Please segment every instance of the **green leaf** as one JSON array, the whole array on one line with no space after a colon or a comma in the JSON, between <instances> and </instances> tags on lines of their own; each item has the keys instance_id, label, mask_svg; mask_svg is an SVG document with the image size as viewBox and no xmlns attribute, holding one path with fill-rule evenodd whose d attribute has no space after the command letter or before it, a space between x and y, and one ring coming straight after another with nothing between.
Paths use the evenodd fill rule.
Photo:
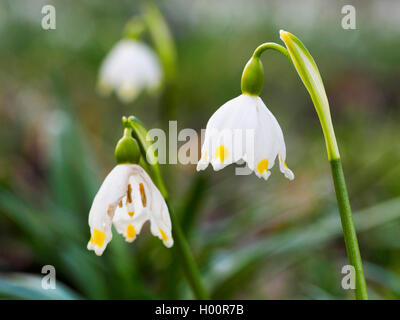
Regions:
<instances>
[{"instance_id":1,"label":"green leaf","mask_svg":"<svg viewBox=\"0 0 400 320\"><path fill-rule=\"evenodd\" d=\"M321 218L307 227L296 228L271 236L266 239L257 242L242 249L228 250L216 252L211 260L208 271L204 276L205 281L213 291L212 296L215 298L220 298L219 293L226 286L230 286L232 282L236 282L240 278L242 273L250 270L247 275L243 280L249 281L250 272L254 271L255 266L262 265L262 262L275 256L289 253L294 254L300 250L311 252L317 247L321 247L341 236L342 232L341 224L337 212L334 212L325 217ZM366 231L400 218L400 198L395 198L354 214L354 217L358 232Z\"/></svg>"},{"instance_id":2,"label":"green leaf","mask_svg":"<svg viewBox=\"0 0 400 320\"><path fill-rule=\"evenodd\" d=\"M62 300L71 300L80 299L79 295L57 280L55 289L50 289L46 290L42 288L42 277L21 273L11 273L13 274L1 275L0 278L0 297L4 299L19 299Z\"/></svg>"}]
</instances>

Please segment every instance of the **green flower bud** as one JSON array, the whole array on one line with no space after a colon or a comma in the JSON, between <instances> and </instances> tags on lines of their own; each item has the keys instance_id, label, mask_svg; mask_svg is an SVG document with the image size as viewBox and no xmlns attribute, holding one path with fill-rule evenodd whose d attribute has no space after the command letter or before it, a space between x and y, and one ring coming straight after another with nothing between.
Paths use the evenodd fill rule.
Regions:
<instances>
[{"instance_id":1,"label":"green flower bud","mask_svg":"<svg viewBox=\"0 0 400 320\"><path fill-rule=\"evenodd\" d=\"M247 63L243 71L241 81L241 89L243 94L247 94L255 96L259 96L261 92L263 87L264 77L264 72L262 63L260 60L259 56L253 56Z\"/></svg>"},{"instance_id":2,"label":"green flower bud","mask_svg":"<svg viewBox=\"0 0 400 320\"><path fill-rule=\"evenodd\" d=\"M115 159L118 164L124 164L128 163L137 164L139 161L141 155L139 146L136 140L131 135L132 130L128 128L125 128L124 135L118 142L115 149Z\"/></svg>"}]
</instances>

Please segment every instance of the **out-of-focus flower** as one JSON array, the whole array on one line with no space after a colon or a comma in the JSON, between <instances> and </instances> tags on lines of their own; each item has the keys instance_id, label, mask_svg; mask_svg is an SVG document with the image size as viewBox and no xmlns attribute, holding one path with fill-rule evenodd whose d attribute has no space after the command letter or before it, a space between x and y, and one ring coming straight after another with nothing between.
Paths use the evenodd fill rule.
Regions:
<instances>
[{"instance_id":1,"label":"out-of-focus flower","mask_svg":"<svg viewBox=\"0 0 400 320\"><path fill-rule=\"evenodd\" d=\"M99 74L98 87L101 93L105 94L109 94L114 90L122 101L127 103L133 101L141 91L146 90L150 92L156 91L160 87L162 80L162 72L159 60L153 50L145 44L139 41L131 39L123 39L118 42L103 61Z\"/></svg>"},{"instance_id":2,"label":"out-of-focus flower","mask_svg":"<svg viewBox=\"0 0 400 320\"><path fill-rule=\"evenodd\" d=\"M174 244L171 232L171 222L168 208L163 197L148 175L139 165L133 164L118 164L107 176L95 197L89 215L89 223L91 236L87 247L98 255L102 255L107 245L112 240L112 233L111 229L113 223L118 233L124 236L127 242L132 242L140 232L144 223L149 220L150 224L151 233L155 236L161 239L166 247L170 247Z\"/></svg>"}]
</instances>

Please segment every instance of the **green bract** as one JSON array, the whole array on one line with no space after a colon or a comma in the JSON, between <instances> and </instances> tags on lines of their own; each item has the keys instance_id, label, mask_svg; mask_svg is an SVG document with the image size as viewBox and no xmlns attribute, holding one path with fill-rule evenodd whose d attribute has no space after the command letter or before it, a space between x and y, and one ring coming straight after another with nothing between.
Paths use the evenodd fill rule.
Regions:
<instances>
[{"instance_id":1,"label":"green bract","mask_svg":"<svg viewBox=\"0 0 400 320\"><path fill-rule=\"evenodd\" d=\"M291 33L281 30L280 32L280 36L286 46L292 61L299 75L310 95L319 117L325 138L329 160L341 159L339 153L333 127L330 113L329 104L321 77L317 66L313 58L307 49L300 40Z\"/></svg>"}]
</instances>

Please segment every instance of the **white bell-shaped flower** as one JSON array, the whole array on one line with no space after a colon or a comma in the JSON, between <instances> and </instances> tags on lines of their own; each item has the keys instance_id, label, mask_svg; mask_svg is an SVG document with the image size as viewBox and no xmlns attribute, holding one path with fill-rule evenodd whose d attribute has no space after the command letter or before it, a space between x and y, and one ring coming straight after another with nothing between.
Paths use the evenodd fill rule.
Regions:
<instances>
[{"instance_id":1,"label":"white bell-shaped flower","mask_svg":"<svg viewBox=\"0 0 400 320\"><path fill-rule=\"evenodd\" d=\"M207 123L201 154L201 158L197 166L197 170L204 170L210 162L215 171L219 170L230 164L245 162L250 170L254 171L257 176L267 180L270 175L270 170L274 165L276 156L278 156L280 171L290 180L294 179L294 174L287 166L285 162L286 158L286 149L282 131L275 117L268 109L260 97L247 94L243 94L223 104L212 116Z\"/></svg>"},{"instance_id":2,"label":"white bell-shaped flower","mask_svg":"<svg viewBox=\"0 0 400 320\"><path fill-rule=\"evenodd\" d=\"M123 102L132 102L142 90L155 91L160 87L162 79L162 72L158 58L151 48L145 44L136 40L128 39L122 39L113 48L103 62L100 70L98 87L100 91L105 94L109 94L114 90Z\"/></svg>"},{"instance_id":3,"label":"white bell-shaped flower","mask_svg":"<svg viewBox=\"0 0 400 320\"><path fill-rule=\"evenodd\" d=\"M95 251L96 255L101 255L112 238L112 225L113 223L118 233L122 234L128 242L132 242L140 232L144 223L150 220L150 228L153 235L161 239L166 247L170 247L174 244L171 232L171 222L168 208L163 197L148 175L139 165L133 164L118 164L107 176L95 197L89 215L89 223L91 236L88 245L88 249Z\"/></svg>"}]
</instances>

